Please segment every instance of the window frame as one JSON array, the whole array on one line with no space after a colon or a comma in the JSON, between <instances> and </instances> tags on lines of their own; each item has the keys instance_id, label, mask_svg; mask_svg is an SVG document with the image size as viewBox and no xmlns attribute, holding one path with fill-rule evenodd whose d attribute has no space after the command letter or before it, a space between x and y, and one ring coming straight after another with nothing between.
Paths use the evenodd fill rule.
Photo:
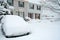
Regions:
<instances>
[{"instance_id":1,"label":"window frame","mask_svg":"<svg viewBox=\"0 0 60 40\"><path fill-rule=\"evenodd\" d=\"M29 8L31 9L34 9L34 4L29 4Z\"/></svg>"},{"instance_id":2,"label":"window frame","mask_svg":"<svg viewBox=\"0 0 60 40\"><path fill-rule=\"evenodd\" d=\"M38 6L37 4L37 10L41 10L41 6Z\"/></svg>"},{"instance_id":3,"label":"window frame","mask_svg":"<svg viewBox=\"0 0 60 40\"><path fill-rule=\"evenodd\" d=\"M20 7L24 7L24 2L20 1L18 1L18 6Z\"/></svg>"},{"instance_id":4,"label":"window frame","mask_svg":"<svg viewBox=\"0 0 60 40\"><path fill-rule=\"evenodd\" d=\"M14 5L14 0L7 0L7 3L12 6Z\"/></svg>"}]
</instances>

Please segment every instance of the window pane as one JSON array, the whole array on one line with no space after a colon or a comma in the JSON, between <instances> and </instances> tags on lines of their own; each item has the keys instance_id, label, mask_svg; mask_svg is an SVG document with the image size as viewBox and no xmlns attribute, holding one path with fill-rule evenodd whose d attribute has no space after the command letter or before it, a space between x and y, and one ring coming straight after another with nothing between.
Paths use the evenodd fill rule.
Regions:
<instances>
[{"instance_id":1,"label":"window pane","mask_svg":"<svg viewBox=\"0 0 60 40\"><path fill-rule=\"evenodd\" d=\"M33 18L33 13L28 13L28 18L29 16L32 20Z\"/></svg>"},{"instance_id":2,"label":"window pane","mask_svg":"<svg viewBox=\"0 0 60 40\"><path fill-rule=\"evenodd\" d=\"M34 5L33 4L29 4L29 8L32 9L34 9Z\"/></svg>"},{"instance_id":3,"label":"window pane","mask_svg":"<svg viewBox=\"0 0 60 40\"><path fill-rule=\"evenodd\" d=\"M37 14L35 14L35 19L40 19L40 14L35 13Z\"/></svg>"},{"instance_id":4,"label":"window pane","mask_svg":"<svg viewBox=\"0 0 60 40\"><path fill-rule=\"evenodd\" d=\"M7 3L12 6L13 6L13 0L7 0Z\"/></svg>"},{"instance_id":5,"label":"window pane","mask_svg":"<svg viewBox=\"0 0 60 40\"><path fill-rule=\"evenodd\" d=\"M18 1L18 6L20 7L24 7L24 2Z\"/></svg>"},{"instance_id":6,"label":"window pane","mask_svg":"<svg viewBox=\"0 0 60 40\"><path fill-rule=\"evenodd\" d=\"M37 10L41 10L41 6L37 6Z\"/></svg>"}]
</instances>

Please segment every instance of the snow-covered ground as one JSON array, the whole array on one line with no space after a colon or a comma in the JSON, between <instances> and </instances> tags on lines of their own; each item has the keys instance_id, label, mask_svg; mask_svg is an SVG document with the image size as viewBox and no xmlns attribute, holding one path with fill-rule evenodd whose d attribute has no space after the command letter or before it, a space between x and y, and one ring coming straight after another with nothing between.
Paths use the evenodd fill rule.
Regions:
<instances>
[{"instance_id":1,"label":"snow-covered ground","mask_svg":"<svg viewBox=\"0 0 60 40\"><path fill-rule=\"evenodd\" d=\"M7 38L2 34L1 27L1 23L0 26L0 40L60 40L60 21L55 21L57 22L53 21L54 22L47 20L31 20L29 21L28 22L29 26L31 29L31 34L26 36L19 37L13 38ZM55 13L54 13L48 10L48 11L47 13L47 10L46 10L43 8L44 13L42 14L49 13L50 16L51 13L55 14L52 16L55 16L55 19L56 17ZM33 1L34 2L36 0ZM36 2L37 2L38 1L36 1ZM58 17L59 17L59 16L58 15ZM12 18L12 17L11 16L11 18ZM43 19L44 19L44 18L43 17ZM14 21L15 21L15 20L14 19ZM22 24L23 24L23 23L22 22ZM8 24L8 26L9 26L9 25ZM12 26L12 25L11 24L11 26ZM22 29L23 31L23 28ZM20 29L20 31L21 31L21 30Z\"/></svg>"},{"instance_id":2,"label":"snow-covered ground","mask_svg":"<svg viewBox=\"0 0 60 40\"><path fill-rule=\"evenodd\" d=\"M32 33L29 35L21 37L11 38L5 38L3 34L2 36L1 27L0 30L0 40L60 40L60 21L54 22L47 21L45 20L46 21L41 20L43 21L38 21L38 22L34 20L30 20L32 21L28 22L30 27L31 27Z\"/></svg>"}]
</instances>

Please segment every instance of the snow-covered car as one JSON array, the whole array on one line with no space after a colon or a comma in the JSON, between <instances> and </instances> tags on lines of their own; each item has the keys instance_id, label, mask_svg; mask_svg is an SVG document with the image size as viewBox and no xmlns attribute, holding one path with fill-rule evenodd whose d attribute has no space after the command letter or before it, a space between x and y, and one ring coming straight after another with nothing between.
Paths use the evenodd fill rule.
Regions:
<instances>
[{"instance_id":1,"label":"snow-covered car","mask_svg":"<svg viewBox=\"0 0 60 40\"><path fill-rule=\"evenodd\" d=\"M27 22L24 21L23 18L20 17L15 15L6 15L2 18L1 22L2 26L1 26L3 34L4 34L4 36L8 38L9 37L15 37L22 36L30 34L30 29Z\"/></svg>"}]
</instances>

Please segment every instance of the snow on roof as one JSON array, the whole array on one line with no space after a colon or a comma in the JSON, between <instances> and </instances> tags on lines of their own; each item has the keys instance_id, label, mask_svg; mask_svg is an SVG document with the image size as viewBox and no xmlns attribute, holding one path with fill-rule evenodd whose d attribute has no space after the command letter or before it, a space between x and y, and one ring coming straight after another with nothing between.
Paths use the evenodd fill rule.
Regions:
<instances>
[{"instance_id":1,"label":"snow on roof","mask_svg":"<svg viewBox=\"0 0 60 40\"><path fill-rule=\"evenodd\" d=\"M31 3L40 4L40 1L39 3L40 0L24 0L30 2Z\"/></svg>"}]
</instances>

